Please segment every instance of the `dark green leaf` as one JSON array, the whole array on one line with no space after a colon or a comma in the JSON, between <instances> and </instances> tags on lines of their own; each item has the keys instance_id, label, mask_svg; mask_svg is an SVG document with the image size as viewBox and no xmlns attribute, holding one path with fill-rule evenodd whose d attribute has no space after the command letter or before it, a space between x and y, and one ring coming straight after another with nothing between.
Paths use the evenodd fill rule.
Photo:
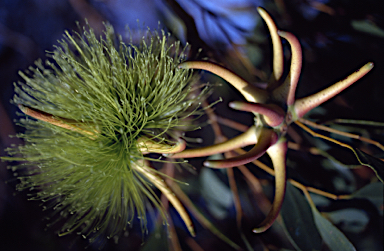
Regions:
<instances>
[{"instance_id":1,"label":"dark green leaf","mask_svg":"<svg viewBox=\"0 0 384 251\"><path fill-rule=\"evenodd\" d=\"M355 198L361 198L366 199L372 202L377 208L380 214L383 215L383 211L384 191L384 184L379 182L375 182L377 183L372 183L367 185L356 192L350 197Z\"/></svg>"},{"instance_id":2,"label":"dark green leaf","mask_svg":"<svg viewBox=\"0 0 384 251\"><path fill-rule=\"evenodd\" d=\"M150 236L141 250L142 251L146 251L165 250L169 250L168 242L168 238L169 238L164 230L164 228L160 223L158 227L156 229Z\"/></svg>"},{"instance_id":3,"label":"dark green leaf","mask_svg":"<svg viewBox=\"0 0 384 251\"><path fill-rule=\"evenodd\" d=\"M316 227L314 220L311 209L303 194L299 190L289 183L287 185L286 196L281 210L281 214L288 233L299 249L304 250L321 250L322 242L321 237Z\"/></svg>"},{"instance_id":4,"label":"dark green leaf","mask_svg":"<svg viewBox=\"0 0 384 251\"><path fill-rule=\"evenodd\" d=\"M345 232L354 233L358 234L359 233L363 232L365 230L370 219L368 213L363 210L355 208L346 208L342 209L330 212L327 212L324 216L336 225L340 226L340 229Z\"/></svg>"},{"instance_id":5,"label":"dark green leaf","mask_svg":"<svg viewBox=\"0 0 384 251\"><path fill-rule=\"evenodd\" d=\"M360 150L356 148L354 148L354 152L360 163L369 167L376 173L376 175L380 181L384 183L384 162L381 160L375 157L363 152Z\"/></svg>"},{"instance_id":6,"label":"dark green leaf","mask_svg":"<svg viewBox=\"0 0 384 251\"><path fill-rule=\"evenodd\" d=\"M206 168L202 170L200 177L201 183L201 193L203 197L206 201L206 204L210 212L218 219L222 219L226 217L228 213L228 208L233 205L233 200L232 195L230 190L218 177L212 169Z\"/></svg>"},{"instance_id":7,"label":"dark green leaf","mask_svg":"<svg viewBox=\"0 0 384 251\"><path fill-rule=\"evenodd\" d=\"M377 26L371 22L367 20L352 20L351 23L352 27L357 30L372 35L384 38L384 30Z\"/></svg>"},{"instance_id":8,"label":"dark green leaf","mask_svg":"<svg viewBox=\"0 0 384 251\"><path fill-rule=\"evenodd\" d=\"M345 251L352 251L356 250L354 246L351 243L340 230L333 225L333 224L323 217L320 213L316 208L317 207L311 207L312 211L315 221L317 227L323 240L332 251L338 251L342 250Z\"/></svg>"},{"instance_id":9,"label":"dark green leaf","mask_svg":"<svg viewBox=\"0 0 384 251\"><path fill-rule=\"evenodd\" d=\"M354 168L358 167L358 164L367 166L371 168L375 173L379 180L383 183L384 183L384 161L381 160L362 151L357 148L355 148L351 146L348 147L353 152L357 159L358 163L352 165L348 165L344 164L335 157L325 151L319 150L320 154L325 157L334 162L344 166L348 168Z\"/></svg>"}]
</instances>

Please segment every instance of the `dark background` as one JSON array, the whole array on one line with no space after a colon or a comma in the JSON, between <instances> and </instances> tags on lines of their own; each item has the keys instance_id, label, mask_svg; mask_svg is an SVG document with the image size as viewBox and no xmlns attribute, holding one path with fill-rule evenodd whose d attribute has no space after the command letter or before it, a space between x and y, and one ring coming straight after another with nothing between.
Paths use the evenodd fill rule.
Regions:
<instances>
[{"instance_id":1,"label":"dark background","mask_svg":"<svg viewBox=\"0 0 384 251\"><path fill-rule=\"evenodd\" d=\"M213 60L221 62L251 81L263 79L270 74L271 50L267 31L256 10L257 5L263 6L271 13L280 29L287 30L295 34L302 44L304 60L302 74L297 92L299 98L315 92L348 75L368 61L375 62L375 68L365 77L338 97L327 103L309 115L312 119L324 121L340 118L346 118L377 121L384 122L384 1L379 0L351 1L344 0L314 1L286 1L282 0L270 1L233 0L223 1L174 0L101 0L95 1L77 0L0 0L0 156L5 155L4 148L19 143L16 139L7 137L22 129L14 125L18 108L9 102L13 96L13 83L21 79L18 75L18 71L26 69L38 58L45 58L45 52L53 50L53 46L66 30L77 29L76 22L84 23L84 18L97 30L102 31L102 21L108 21L114 25L117 31L124 34L126 24L133 30L138 24L155 29L159 27L172 33L182 41L188 41L192 46L192 52L197 52L199 48L203 49L199 57L209 57ZM39 206L40 202L27 200L27 192L16 192L15 187L16 182L11 171L6 168L7 163L0 162L0 250L83 250L86 246L90 250L97 249L97 244L90 244L75 235L63 237L56 236L54 228L44 229L48 221L43 220L46 215ZM121 238L118 245L108 240L103 247L104 250L137 250L143 247L143 241L154 236L154 227L150 225L150 234L142 237L139 229L134 228L128 237ZM224 101L216 106L216 112L230 118L238 113L226 109L228 101L240 98L229 87L215 89L212 100L222 96ZM246 49L246 56L262 73L251 73L238 65L234 57L234 43ZM210 234L197 236L198 243L206 250L232 250L216 240L209 244L212 238ZM234 220L235 214L233 208L227 212L226 221L215 221L219 229L230 236L235 226ZM372 172L355 174L357 181L352 190L367 184L372 177ZM373 137L383 143L383 130L375 128L365 130L367 137ZM204 209L204 202L198 197L192 195L193 201ZM209 133L201 133L196 135L210 142ZM244 116L242 123L251 122L251 117ZM376 150L369 152L379 157L384 155ZM301 175L310 180L314 175L310 173ZM317 181L327 187L326 181L316 177ZM160 245L146 250L164 250ZM183 22L188 28L187 32L182 29ZM209 81L214 82L219 80L206 77ZM182 226L175 216L175 224ZM377 238L372 237L372 242L378 242ZM299 160L308 165L307 160ZM167 237L162 233L162 239ZM234 133L228 130L228 134ZM330 185L329 189L335 189Z\"/></svg>"}]
</instances>

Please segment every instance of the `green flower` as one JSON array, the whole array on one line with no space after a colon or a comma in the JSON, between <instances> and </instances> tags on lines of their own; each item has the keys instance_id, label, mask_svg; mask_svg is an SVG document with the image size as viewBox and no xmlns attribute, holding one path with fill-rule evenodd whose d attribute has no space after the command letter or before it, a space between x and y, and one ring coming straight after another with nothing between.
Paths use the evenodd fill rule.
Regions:
<instances>
[{"instance_id":1,"label":"green flower","mask_svg":"<svg viewBox=\"0 0 384 251\"><path fill-rule=\"evenodd\" d=\"M22 163L11 167L19 177L18 190L31 189L32 199L43 201L61 217L67 220L61 231L61 235L76 231L86 237L93 232L106 232L111 236L118 234L138 216L144 230L146 226L146 205L151 204L161 209L161 203L152 188L153 184L162 191L179 212L192 234L193 228L189 218L181 204L156 170L148 166L148 161L162 161L156 156L152 158L143 155L150 153L175 153L185 149L185 143L180 137L184 131L196 129L191 125L190 115L200 115L199 107L206 95L207 87L200 91L195 86L196 81L190 70L180 69L176 66L185 60L187 48L181 48L180 43L164 33L145 31L139 46L125 44L110 25L106 25L106 32L98 38L91 29L83 29L83 34L70 35L67 31L65 37L50 55L53 60L48 60L44 66L40 60L25 73L19 73L26 82L16 84L14 101L28 117L20 119L19 124L25 128L25 133L17 135L25 141L24 145L6 149L10 157L2 159L13 161L18 160ZM158 211L165 217L163 210Z\"/></svg>"}]
</instances>

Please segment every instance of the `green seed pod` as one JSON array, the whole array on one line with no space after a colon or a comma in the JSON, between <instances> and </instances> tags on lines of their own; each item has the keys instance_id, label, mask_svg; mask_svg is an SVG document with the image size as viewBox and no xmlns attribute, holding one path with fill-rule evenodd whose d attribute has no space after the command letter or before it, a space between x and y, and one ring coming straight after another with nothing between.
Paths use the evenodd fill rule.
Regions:
<instances>
[{"instance_id":1,"label":"green seed pod","mask_svg":"<svg viewBox=\"0 0 384 251\"><path fill-rule=\"evenodd\" d=\"M159 200L152 189L147 177L138 170L150 170L146 168L135 168L149 160L160 161L143 155L151 152L162 153L178 148L181 142L178 138L183 131L196 129L191 125L189 116L201 114L200 105L207 93L207 89L197 90L192 72L176 67L186 58L187 48L181 48L180 44L164 33L145 31L140 45L125 44L120 36L115 35L112 26L106 24L106 31L98 38L92 29L83 29L82 34L69 35L68 31L53 52L48 55L54 60L48 60L45 65L40 60L25 73L20 73L25 82L16 84L14 101L28 117L19 120L20 125L25 127L25 133L17 135L24 140L26 144L6 149L10 157L3 159L23 162L12 167L20 179L17 189L22 190L28 189L32 191L32 199L41 200L61 217L67 220L61 231L62 235L76 231L85 237L94 232L100 233L107 232L109 236L114 236L123 230L137 216L140 220L144 230L146 226L146 206L151 204L160 209L161 214L165 217Z\"/></svg>"}]
</instances>

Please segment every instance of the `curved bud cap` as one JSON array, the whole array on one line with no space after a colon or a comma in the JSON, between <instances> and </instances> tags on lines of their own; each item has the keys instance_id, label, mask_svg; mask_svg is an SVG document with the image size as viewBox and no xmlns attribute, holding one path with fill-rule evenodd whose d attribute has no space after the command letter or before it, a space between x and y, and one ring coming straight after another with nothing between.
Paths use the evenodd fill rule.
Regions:
<instances>
[{"instance_id":1,"label":"curved bud cap","mask_svg":"<svg viewBox=\"0 0 384 251\"><path fill-rule=\"evenodd\" d=\"M229 151L237 148L241 148L250 145L255 144L258 142L256 134L256 126L251 126L247 131L233 138L218 144L213 145L204 147L184 150L184 151L170 155L164 155L172 158L188 158L208 156Z\"/></svg>"},{"instance_id":2,"label":"curved bud cap","mask_svg":"<svg viewBox=\"0 0 384 251\"><path fill-rule=\"evenodd\" d=\"M374 66L373 62L369 62L353 73L346 78L319 92L310 96L299 99L295 101L294 106L294 110L299 118L304 116L308 112L314 108L329 100L354 83L368 73Z\"/></svg>"},{"instance_id":3,"label":"curved bud cap","mask_svg":"<svg viewBox=\"0 0 384 251\"><path fill-rule=\"evenodd\" d=\"M158 175L154 172L152 168L148 167L144 162L145 161L141 161L137 163L132 162L133 164L133 168L138 171L149 180L150 180L152 184L156 186L166 197L171 203L179 214L182 219L187 227L191 235L191 236L195 237L195 233L193 224L189 216L189 215L180 201L175 195L174 193L164 180Z\"/></svg>"},{"instance_id":4,"label":"curved bud cap","mask_svg":"<svg viewBox=\"0 0 384 251\"><path fill-rule=\"evenodd\" d=\"M273 203L270 211L263 222L257 227L252 230L256 233L261 233L265 231L273 224L277 217L279 213L284 199L286 188L286 159L287 145L286 141L282 141L270 147L267 152L271 159L275 170L275 194Z\"/></svg>"},{"instance_id":5,"label":"curved bud cap","mask_svg":"<svg viewBox=\"0 0 384 251\"><path fill-rule=\"evenodd\" d=\"M279 81L281 79L283 72L283 49L282 45L281 40L278 34L278 30L272 18L268 13L267 11L260 7L257 8L257 9L260 15L266 23L270 32L272 41L273 49L273 76L275 81Z\"/></svg>"},{"instance_id":6,"label":"curved bud cap","mask_svg":"<svg viewBox=\"0 0 384 251\"><path fill-rule=\"evenodd\" d=\"M235 157L227 159L221 160L209 160L204 162L205 166L213 168L228 168L235 167L249 163L257 159L263 155L267 150L270 147L277 142L278 138L277 134L272 130L263 128L260 133L260 137L258 141L254 147L248 152L242 155Z\"/></svg>"},{"instance_id":7,"label":"curved bud cap","mask_svg":"<svg viewBox=\"0 0 384 251\"><path fill-rule=\"evenodd\" d=\"M238 110L245 111L262 114L263 115L266 122L269 126L274 127L278 126L284 121L285 113L280 107L274 104L270 104L250 103L238 101L234 101L234 102L229 103L229 106L234 109Z\"/></svg>"},{"instance_id":8,"label":"curved bud cap","mask_svg":"<svg viewBox=\"0 0 384 251\"><path fill-rule=\"evenodd\" d=\"M279 35L284 38L288 41L291 47L291 55L292 53L290 71L287 77L282 85L277 88L273 91L273 96L275 99L285 103L289 106L293 104L295 100L295 93L298 81L301 73L302 63L302 53L301 46L297 38L291 33L283 31L278 31Z\"/></svg>"},{"instance_id":9,"label":"curved bud cap","mask_svg":"<svg viewBox=\"0 0 384 251\"><path fill-rule=\"evenodd\" d=\"M233 86L244 96L247 101L251 102L260 103L264 103L268 96L266 91L251 85L243 79L231 71L217 64L211 62L201 61L187 61L180 64L178 68L191 69L198 69L207 71L212 73L224 79Z\"/></svg>"},{"instance_id":10,"label":"curved bud cap","mask_svg":"<svg viewBox=\"0 0 384 251\"><path fill-rule=\"evenodd\" d=\"M143 154L154 153L168 154L177 153L183 151L186 147L186 143L183 139L178 139L177 143L173 145L170 145L162 143L157 143L149 140L145 138L139 138L137 142L139 149Z\"/></svg>"}]
</instances>

